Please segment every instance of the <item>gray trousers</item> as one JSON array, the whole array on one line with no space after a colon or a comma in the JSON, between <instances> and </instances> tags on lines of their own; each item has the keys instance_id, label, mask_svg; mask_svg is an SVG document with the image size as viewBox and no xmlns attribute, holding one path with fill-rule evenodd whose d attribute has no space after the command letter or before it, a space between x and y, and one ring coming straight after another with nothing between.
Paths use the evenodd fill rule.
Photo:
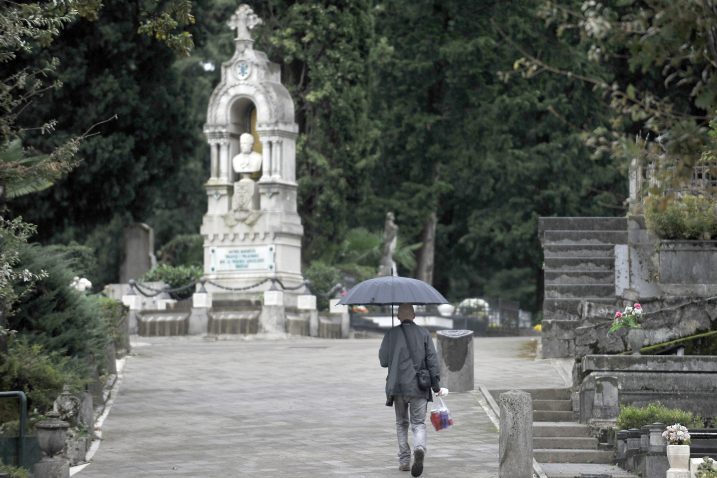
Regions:
<instances>
[{"instance_id":1,"label":"gray trousers","mask_svg":"<svg viewBox=\"0 0 717 478\"><path fill-rule=\"evenodd\" d=\"M410 422L413 437L413 443L414 449L421 448L426 452L426 429L425 420L427 408L427 402L426 398L399 396L394 396L394 406L396 418L396 426L399 449L398 457L400 464L410 464L411 458L411 450L408 443L408 430Z\"/></svg>"}]
</instances>

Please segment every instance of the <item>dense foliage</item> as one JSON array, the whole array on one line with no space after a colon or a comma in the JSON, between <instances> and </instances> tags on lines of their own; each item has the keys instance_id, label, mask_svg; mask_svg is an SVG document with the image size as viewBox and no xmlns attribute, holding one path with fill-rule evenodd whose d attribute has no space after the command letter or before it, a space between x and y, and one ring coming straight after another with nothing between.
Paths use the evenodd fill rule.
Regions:
<instances>
[{"instance_id":1,"label":"dense foliage","mask_svg":"<svg viewBox=\"0 0 717 478\"><path fill-rule=\"evenodd\" d=\"M638 428L654 423L662 423L667 424L678 423L690 428L700 428L704 426L704 422L702 418L688 411L669 408L659 403L655 402L642 407L629 405L621 406L616 425L619 430Z\"/></svg>"}]
</instances>

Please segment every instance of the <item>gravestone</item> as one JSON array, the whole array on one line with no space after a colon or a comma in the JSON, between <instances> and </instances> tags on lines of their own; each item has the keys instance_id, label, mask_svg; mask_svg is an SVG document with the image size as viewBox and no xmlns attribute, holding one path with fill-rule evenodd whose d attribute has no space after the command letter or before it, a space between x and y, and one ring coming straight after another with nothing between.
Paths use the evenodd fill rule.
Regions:
<instances>
[{"instance_id":1,"label":"gravestone","mask_svg":"<svg viewBox=\"0 0 717 478\"><path fill-rule=\"evenodd\" d=\"M207 293L228 300L261 299L264 293L274 286L285 292L281 306L296 307L298 296L304 293L301 265L301 244L303 228L297 209L297 192L295 154L298 127L294 119L294 104L289 92L281 83L279 66L269 61L265 53L253 49L251 30L261 22L249 6L242 4L227 24L236 31L234 55L221 66L221 80L210 97L204 131L210 147L210 171L206 187L208 204L201 228L204 244L204 272ZM261 328L275 331L283 325L273 312L261 316L270 322Z\"/></svg>"},{"instance_id":2,"label":"gravestone","mask_svg":"<svg viewBox=\"0 0 717 478\"><path fill-rule=\"evenodd\" d=\"M156 265L156 259L154 255L154 237L152 228L145 224L141 223L135 223L126 227L123 234L124 252L124 259L120 269L120 283L127 283L131 279L138 280L148 271Z\"/></svg>"}]
</instances>

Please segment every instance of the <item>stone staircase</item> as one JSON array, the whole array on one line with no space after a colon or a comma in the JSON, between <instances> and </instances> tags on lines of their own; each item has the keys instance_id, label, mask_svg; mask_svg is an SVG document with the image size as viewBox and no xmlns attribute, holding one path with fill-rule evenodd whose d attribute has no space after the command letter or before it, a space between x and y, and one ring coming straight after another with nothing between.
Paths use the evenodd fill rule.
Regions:
<instances>
[{"instance_id":1,"label":"stone staircase","mask_svg":"<svg viewBox=\"0 0 717 478\"><path fill-rule=\"evenodd\" d=\"M615 304L615 245L627 243L627 218L597 217L542 217L539 221L539 232L544 254L544 290L542 342L543 358L574 357L574 330L578 323L578 307L582 301L610 304Z\"/></svg>"},{"instance_id":2,"label":"stone staircase","mask_svg":"<svg viewBox=\"0 0 717 478\"><path fill-rule=\"evenodd\" d=\"M186 335L188 332L191 301L178 301L161 310L146 310L139 313L137 319L138 336L171 336Z\"/></svg>"},{"instance_id":3,"label":"stone staircase","mask_svg":"<svg viewBox=\"0 0 717 478\"><path fill-rule=\"evenodd\" d=\"M637 478L637 476L614 465L614 450L601 448L596 437L591 436L589 427L575 421L569 389L535 389L526 391L530 393L533 400L533 455L547 478L573 478L582 476L603 476L615 478Z\"/></svg>"},{"instance_id":4,"label":"stone staircase","mask_svg":"<svg viewBox=\"0 0 717 478\"><path fill-rule=\"evenodd\" d=\"M207 335L235 334L254 334L258 333L259 327L259 318L261 311L261 302L257 300L215 300L208 314Z\"/></svg>"}]
</instances>

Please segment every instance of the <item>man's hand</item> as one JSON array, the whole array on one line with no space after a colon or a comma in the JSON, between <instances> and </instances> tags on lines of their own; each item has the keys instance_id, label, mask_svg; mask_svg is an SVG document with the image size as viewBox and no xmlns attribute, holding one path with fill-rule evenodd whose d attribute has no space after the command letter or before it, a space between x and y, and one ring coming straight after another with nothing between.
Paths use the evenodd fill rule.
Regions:
<instances>
[{"instance_id":1,"label":"man's hand","mask_svg":"<svg viewBox=\"0 0 717 478\"><path fill-rule=\"evenodd\" d=\"M447 388L440 388L440 390L435 394L440 397L444 397L448 395L449 391Z\"/></svg>"}]
</instances>

